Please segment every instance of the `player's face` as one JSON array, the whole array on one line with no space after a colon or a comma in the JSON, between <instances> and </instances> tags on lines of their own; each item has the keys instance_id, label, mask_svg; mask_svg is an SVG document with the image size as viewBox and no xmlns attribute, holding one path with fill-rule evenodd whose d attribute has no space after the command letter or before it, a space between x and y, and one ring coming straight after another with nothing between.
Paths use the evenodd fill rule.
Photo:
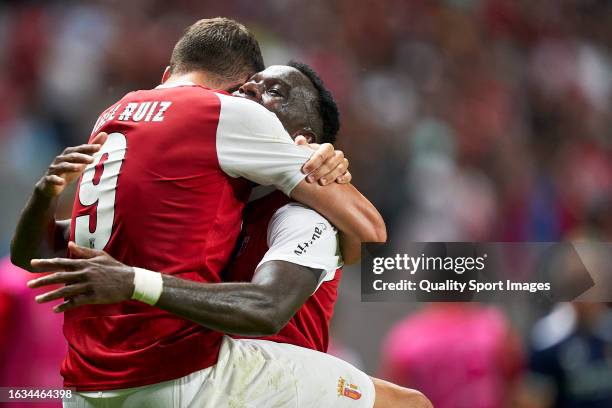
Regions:
<instances>
[{"instance_id":1,"label":"player's face","mask_svg":"<svg viewBox=\"0 0 612 408\"><path fill-rule=\"evenodd\" d=\"M316 90L308 78L298 70L292 67L279 65L269 67L253 76L232 95L248 98L262 105L276 114L290 135L308 125L307 120L308 114L315 109L314 103L316 99Z\"/></svg>"}]
</instances>

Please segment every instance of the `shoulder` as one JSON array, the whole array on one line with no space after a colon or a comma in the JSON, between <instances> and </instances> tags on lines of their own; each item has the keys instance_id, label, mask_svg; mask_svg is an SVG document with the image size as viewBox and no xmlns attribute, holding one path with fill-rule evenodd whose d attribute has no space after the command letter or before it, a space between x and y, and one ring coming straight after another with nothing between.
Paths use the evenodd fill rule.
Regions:
<instances>
[{"instance_id":1,"label":"shoulder","mask_svg":"<svg viewBox=\"0 0 612 408\"><path fill-rule=\"evenodd\" d=\"M291 140L280 121L275 114L259 104L250 100L244 98L236 97L220 93L214 93L220 99L220 125L222 129L231 129L237 134L244 134L250 136L256 136L267 139L281 139L286 142Z\"/></svg>"},{"instance_id":2,"label":"shoulder","mask_svg":"<svg viewBox=\"0 0 612 408\"><path fill-rule=\"evenodd\" d=\"M260 120L263 118L278 121L276 115L268 110L263 106L255 102L245 98L231 96L223 93L215 92L215 96L220 100L222 114L237 116L235 119L243 121L248 121L256 119Z\"/></svg>"}]
</instances>

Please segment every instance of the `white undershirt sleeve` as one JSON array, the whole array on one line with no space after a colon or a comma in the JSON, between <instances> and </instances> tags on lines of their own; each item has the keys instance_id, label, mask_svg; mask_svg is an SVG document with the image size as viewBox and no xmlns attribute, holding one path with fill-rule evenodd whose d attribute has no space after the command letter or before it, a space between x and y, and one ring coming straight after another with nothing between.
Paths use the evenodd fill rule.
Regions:
<instances>
[{"instance_id":1,"label":"white undershirt sleeve","mask_svg":"<svg viewBox=\"0 0 612 408\"><path fill-rule=\"evenodd\" d=\"M312 154L312 150L303 146L296 146L274 113L254 102L243 98L234 97L218 93L221 103L221 107L217 133L217 147L218 159L222 170L231 177L243 177L261 185L274 185L288 196L293 189L305 176L301 171L302 166Z\"/></svg>"},{"instance_id":2,"label":"white undershirt sleeve","mask_svg":"<svg viewBox=\"0 0 612 408\"><path fill-rule=\"evenodd\" d=\"M325 218L315 211L298 203L290 203L276 211L268 226L268 250L258 265L255 272L263 263L274 260L281 260L316 269L323 270L318 283L317 288L324 282L334 279L336 269L342 266L337 231Z\"/></svg>"}]
</instances>

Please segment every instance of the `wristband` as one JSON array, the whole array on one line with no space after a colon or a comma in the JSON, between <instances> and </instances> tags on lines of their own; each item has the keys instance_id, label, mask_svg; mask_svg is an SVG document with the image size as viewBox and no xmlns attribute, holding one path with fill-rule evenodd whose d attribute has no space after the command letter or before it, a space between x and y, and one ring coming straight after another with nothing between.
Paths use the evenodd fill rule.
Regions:
<instances>
[{"instance_id":1,"label":"wristband","mask_svg":"<svg viewBox=\"0 0 612 408\"><path fill-rule=\"evenodd\" d=\"M150 305L155 305L160 298L163 288L163 284L162 275L159 273L140 268L134 267L134 291L132 295L132 299L137 300Z\"/></svg>"}]
</instances>

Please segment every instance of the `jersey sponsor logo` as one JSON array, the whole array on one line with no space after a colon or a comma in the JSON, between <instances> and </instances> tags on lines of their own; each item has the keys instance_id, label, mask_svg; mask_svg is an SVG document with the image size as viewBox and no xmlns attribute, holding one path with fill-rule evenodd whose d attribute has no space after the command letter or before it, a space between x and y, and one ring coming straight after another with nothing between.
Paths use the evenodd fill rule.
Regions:
<instances>
[{"instance_id":1,"label":"jersey sponsor logo","mask_svg":"<svg viewBox=\"0 0 612 408\"><path fill-rule=\"evenodd\" d=\"M294 252L297 256L304 254L308 249L308 248L314 244L316 240L318 240L327 229L327 225L323 223L317 223L314 227L314 232L309 240L298 244Z\"/></svg>"},{"instance_id":2,"label":"jersey sponsor logo","mask_svg":"<svg viewBox=\"0 0 612 408\"><path fill-rule=\"evenodd\" d=\"M358 400L361 398L362 394L357 385L347 382L343 377L339 377L338 384L338 396L341 396L353 399L354 400Z\"/></svg>"}]
</instances>

